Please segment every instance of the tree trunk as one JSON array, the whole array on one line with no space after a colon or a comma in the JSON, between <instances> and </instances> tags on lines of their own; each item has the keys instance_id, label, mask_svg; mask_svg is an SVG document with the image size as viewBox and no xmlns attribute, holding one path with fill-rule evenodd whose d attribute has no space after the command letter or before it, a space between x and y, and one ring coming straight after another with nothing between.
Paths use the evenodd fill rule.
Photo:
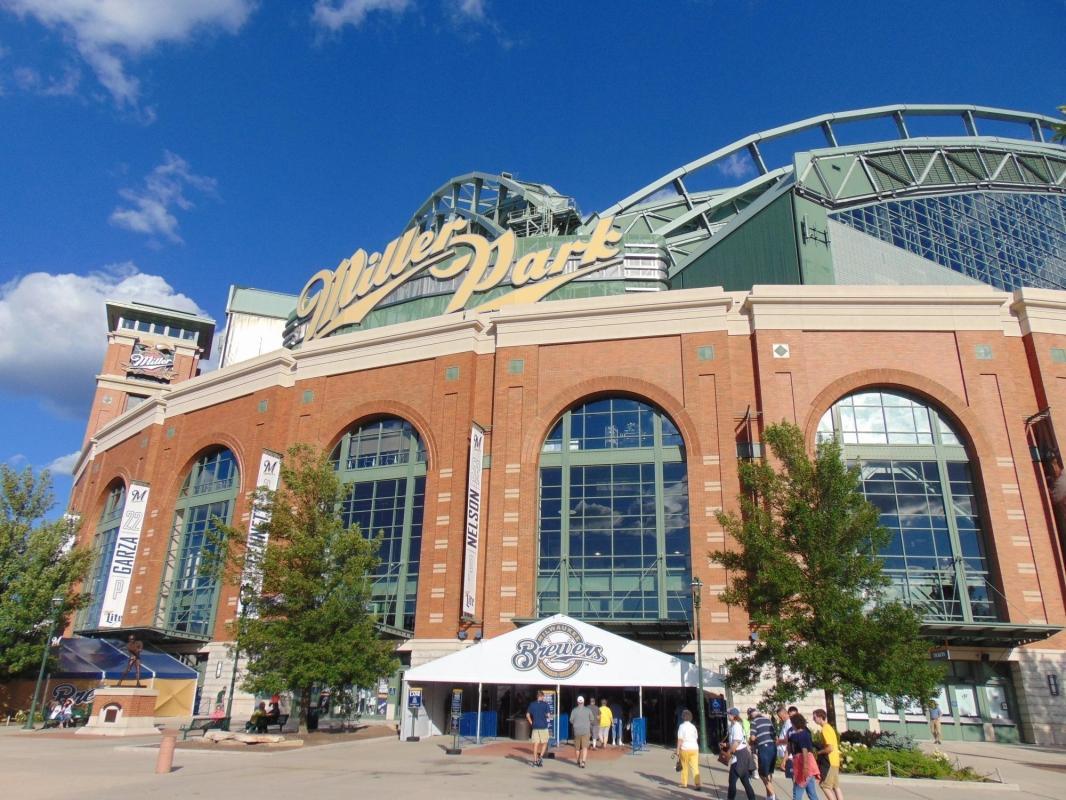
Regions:
<instances>
[{"instance_id":1,"label":"tree trunk","mask_svg":"<svg viewBox=\"0 0 1066 800\"><path fill-rule=\"evenodd\" d=\"M308 734L308 721L311 697L311 687L305 687L301 691L300 698L299 733L304 735Z\"/></svg>"},{"instance_id":2,"label":"tree trunk","mask_svg":"<svg viewBox=\"0 0 1066 800\"><path fill-rule=\"evenodd\" d=\"M827 689L824 693L825 695L825 707L828 721L833 727L833 729L839 731L837 724L835 704L835 696L833 691Z\"/></svg>"}]
</instances>

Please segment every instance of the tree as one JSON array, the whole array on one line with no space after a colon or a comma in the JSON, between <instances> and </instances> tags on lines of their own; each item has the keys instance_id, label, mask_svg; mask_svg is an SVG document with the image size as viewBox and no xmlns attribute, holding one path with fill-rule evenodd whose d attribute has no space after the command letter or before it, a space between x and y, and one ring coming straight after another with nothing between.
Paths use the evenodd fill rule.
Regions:
<instances>
[{"instance_id":1,"label":"tree","mask_svg":"<svg viewBox=\"0 0 1066 800\"><path fill-rule=\"evenodd\" d=\"M747 691L772 671L778 682L763 697L768 704L792 701L814 690L824 689L829 719L835 723L834 694L867 691L897 699L911 698L928 704L942 677L942 668L929 660L929 643L920 637L920 616L913 609L887 596L888 583L878 554L889 541L889 532L879 524L879 511L861 495L857 470L844 464L839 442L819 442L814 460L808 455L800 428L785 422L767 427L764 438L781 470L764 461L741 464L740 515L719 513L720 522L740 547L710 554L731 573L722 601L746 610L752 631L751 638L724 667L731 685Z\"/></svg>"},{"instance_id":2,"label":"tree","mask_svg":"<svg viewBox=\"0 0 1066 800\"><path fill-rule=\"evenodd\" d=\"M1051 125L1054 132L1053 136L1053 140L1057 142L1062 142L1066 141L1066 120L1062 120L1064 121ZM1066 116L1066 105L1058 107L1059 112Z\"/></svg>"},{"instance_id":3,"label":"tree","mask_svg":"<svg viewBox=\"0 0 1066 800\"><path fill-rule=\"evenodd\" d=\"M313 686L340 688L350 684L366 686L397 668L390 643L378 639L375 616L370 609L370 574L376 565L378 542L366 539L357 526L346 528L339 510L345 493L327 454L303 444L290 448L281 470L281 480L277 492L259 492L255 499L271 517L259 529L270 537L262 555L246 554L238 560L246 580L249 574L262 575L261 596L252 598L237 624L241 652L247 656L247 676L242 685L247 691L269 693L292 690L300 696L300 730L305 733ZM223 537L231 540L243 535L234 528L222 528Z\"/></svg>"},{"instance_id":4,"label":"tree","mask_svg":"<svg viewBox=\"0 0 1066 800\"><path fill-rule=\"evenodd\" d=\"M83 605L88 598L71 588L86 576L93 556L88 548L70 548L71 531L67 521L61 520L48 522L43 519L53 505L52 483L47 470L36 477L30 467L19 473L6 465L0 465L0 681L33 675L37 670L51 623L57 612L52 603L54 597L63 598L58 610L59 630L63 628L70 613Z\"/></svg>"}]
</instances>

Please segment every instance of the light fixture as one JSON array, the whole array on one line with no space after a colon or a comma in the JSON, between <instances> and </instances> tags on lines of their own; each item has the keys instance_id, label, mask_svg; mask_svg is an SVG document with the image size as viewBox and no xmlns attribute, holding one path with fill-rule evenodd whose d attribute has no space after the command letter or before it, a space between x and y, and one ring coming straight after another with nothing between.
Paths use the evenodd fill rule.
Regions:
<instances>
[{"instance_id":1,"label":"light fixture","mask_svg":"<svg viewBox=\"0 0 1066 800\"><path fill-rule=\"evenodd\" d=\"M468 632L464 629L460 629L457 633L457 638L461 641L465 641L468 637Z\"/></svg>"},{"instance_id":2,"label":"light fixture","mask_svg":"<svg viewBox=\"0 0 1066 800\"><path fill-rule=\"evenodd\" d=\"M475 634L474 639L475 642L480 642L483 638L483 632L482 630L478 630Z\"/></svg>"}]
</instances>

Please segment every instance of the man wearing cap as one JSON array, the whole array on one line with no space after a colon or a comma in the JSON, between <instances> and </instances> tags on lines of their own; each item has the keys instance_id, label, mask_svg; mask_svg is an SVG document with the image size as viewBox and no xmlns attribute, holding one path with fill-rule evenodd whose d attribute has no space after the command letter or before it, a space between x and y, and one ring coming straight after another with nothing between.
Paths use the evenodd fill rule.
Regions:
<instances>
[{"instance_id":1,"label":"man wearing cap","mask_svg":"<svg viewBox=\"0 0 1066 800\"><path fill-rule=\"evenodd\" d=\"M737 792L737 783L738 779L743 785L746 793L747 800L756 800L756 796L751 783L750 775L754 767L751 750L741 722L741 713L739 708L729 708L728 715L729 720L728 737L728 752L730 756L729 767L728 800L735 800Z\"/></svg>"},{"instance_id":2,"label":"man wearing cap","mask_svg":"<svg viewBox=\"0 0 1066 800\"><path fill-rule=\"evenodd\" d=\"M588 754L589 742L593 724L594 712L598 718L598 713L586 706L584 697L579 695L577 699L577 703L570 715L570 724L574 742L577 763L580 768L585 768Z\"/></svg>"},{"instance_id":3,"label":"man wearing cap","mask_svg":"<svg viewBox=\"0 0 1066 800\"><path fill-rule=\"evenodd\" d=\"M753 743L759 776L764 784L767 800L774 800L773 778L777 757L777 749L773 723L768 717L752 706L747 712L751 727L751 733L750 738Z\"/></svg>"}]
</instances>

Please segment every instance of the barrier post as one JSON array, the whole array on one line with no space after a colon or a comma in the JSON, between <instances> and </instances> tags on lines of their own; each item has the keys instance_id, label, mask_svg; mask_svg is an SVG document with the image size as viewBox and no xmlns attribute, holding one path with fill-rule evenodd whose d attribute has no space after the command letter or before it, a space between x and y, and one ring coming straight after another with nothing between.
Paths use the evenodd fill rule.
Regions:
<instances>
[{"instance_id":1,"label":"barrier post","mask_svg":"<svg viewBox=\"0 0 1066 800\"><path fill-rule=\"evenodd\" d=\"M166 729L163 734L163 737L160 743L155 770L155 774L168 774L172 771L173 759L176 746L176 732L171 729Z\"/></svg>"}]
</instances>

